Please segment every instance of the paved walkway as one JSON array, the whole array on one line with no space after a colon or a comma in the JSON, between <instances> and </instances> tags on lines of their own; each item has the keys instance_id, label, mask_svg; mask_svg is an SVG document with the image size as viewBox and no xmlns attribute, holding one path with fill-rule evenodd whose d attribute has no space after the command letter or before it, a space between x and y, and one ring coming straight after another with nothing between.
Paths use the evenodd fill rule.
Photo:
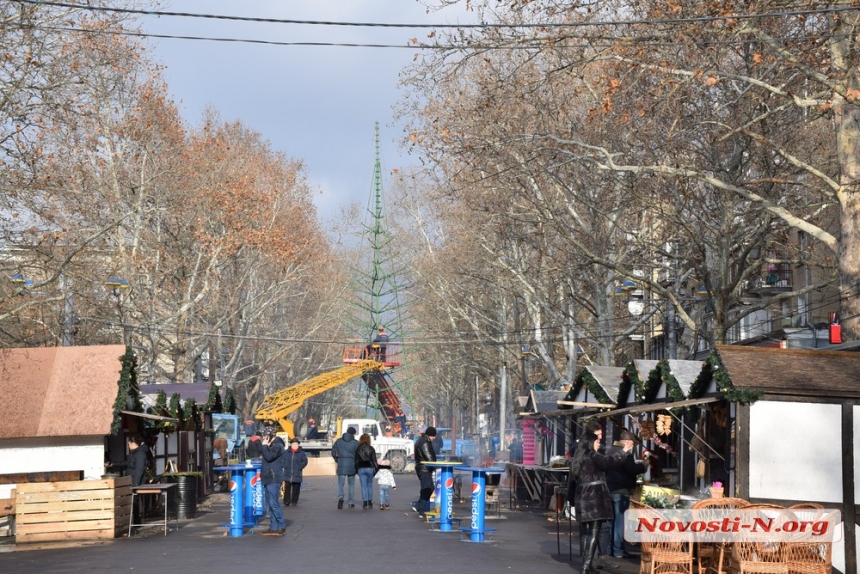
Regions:
<instances>
[{"instance_id":1,"label":"paved walkway","mask_svg":"<svg viewBox=\"0 0 860 574\"><path fill-rule=\"evenodd\" d=\"M491 542L480 544L460 541L458 534L434 531L411 510L410 502L417 498L418 480L414 475L395 475L399 487L392 492L391 510L363 510L359 499L356 508L337 510L335 477L311 477L306 480L298 506L284 508L288 528L285 537L261 536L265 522L253 533L239 538L227 537L222 523L228 521L229 495L215 493L202 503L196 519L182 522L164 538L159 527L146 527L131 537L95 543L19 546L0 544L2 571L23 574L102 572L111 573L136 571L166 573L189 571L205 574L265 572L315 572L321 574L383 574L445 572L472 573L509 571L527 574L538 571L542 574L579 572L581 568L574 523L573 561L568 560L567 521L562 522L561 556L558 552L554 514L538 510L501 510L502 518L487 519L487 525L497 529ZM632 574L638 571L637 559L618 561L618 567L602 571L607 574ZM469 502L454 504L455 516L468 517Z\"/></svg>"}]
</instances>

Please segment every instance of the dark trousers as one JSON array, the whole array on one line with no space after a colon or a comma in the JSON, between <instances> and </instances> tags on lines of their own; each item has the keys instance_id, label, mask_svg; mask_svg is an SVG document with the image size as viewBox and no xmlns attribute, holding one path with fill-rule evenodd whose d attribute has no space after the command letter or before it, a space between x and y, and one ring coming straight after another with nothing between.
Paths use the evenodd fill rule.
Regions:
<instances>
[{"instance_id":1,"label":"dark trousers","mask_svg":"<svg viewBox=\"0 0 860 574\"><path fill-rule=\"evenodd\" d=\"M301 482L295 482L284 481L284 496L283 500L285 505L293 505L297 504L299 498L301 486Z\"/></svg>"},{"instance_id":2,"label":"dark trousers","mask_svg":"<svg viewBox=\"0 0 860 574\"><path fill-rule=\"evenodd\" d=\"M433 472L426 468L421 470L417 470L416 473L420 481L419 504L419 512L426 512L430 510L430 499L435 489L435 486L433 480Z\"/></svg>"}]
</instances>

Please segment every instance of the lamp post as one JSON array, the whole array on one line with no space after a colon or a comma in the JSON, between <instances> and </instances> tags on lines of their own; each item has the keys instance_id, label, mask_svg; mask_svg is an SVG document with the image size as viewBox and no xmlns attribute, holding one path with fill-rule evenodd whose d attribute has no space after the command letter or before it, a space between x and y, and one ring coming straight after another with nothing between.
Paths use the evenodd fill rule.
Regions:
<instances>
[{"instance_id":1,"label":"lamp post","mask_svg":"<svg viewBox=\"0 0 860 574\"><path fill-rule=\"evenodd\" d=\"M129 343L129 335L125 323L123 315L122 297L121 294L130 287L128 280L112 275L105 280L104 284L112 289L113 294L117 302L118 312L123 335L123 344L128 345Z\"/></svg>"}]
</instances>

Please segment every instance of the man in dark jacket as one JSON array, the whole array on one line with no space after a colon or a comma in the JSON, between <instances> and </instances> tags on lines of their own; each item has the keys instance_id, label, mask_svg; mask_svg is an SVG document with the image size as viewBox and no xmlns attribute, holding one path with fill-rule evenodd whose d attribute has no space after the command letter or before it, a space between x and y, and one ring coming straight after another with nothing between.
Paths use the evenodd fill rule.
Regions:
<instances>
[{"instance_id":1,"label":"man in dark jacket","mask_svg":"<svg viewBox=\"0 0 860 574\"><path fill-rule=\"evenodd\" d=\"M624 527L623 520L624 513L629 507L631 495L636 486L636 476L645 472L646 466L635 461L631 450L635 443L635 435L626 430L621 432L619 443L623 444L624 448L616 446L611 448L610 452L628 450L622 466L606 471L606 481L612 503L614 516L611 524L609 544L604 547L608 549L608 554L617 558L623 558L628 556L625 550L623 534Z\"/></svg>"},{"instance_id":2,"label":"man in dark jacket","mask_svg":"<svg viewBox=\"0 0 860 574\"><path fill-rule=\"evenodd\" d=\"M257 432L252 436L250 437L245 451L246 459L259 459L262 455L262 432Z\"/></svg>"},{"instance_id":3,"label":"man in dark jacket","mask_svg":"<svg viewBox=\"0 0 860 574\"><path fill-rule=\"evenodd\" d=\"M436 455L432 443L437 433L435 427L429 426L415 443L415 450L414 454L416 463L416 473L420 481L419 499L417 503L417 510L421 518L425 518L425 513L430 510L430 498L434 490L433 474L433 470L424 464L426 462L436 462Z\"/></svg>"},{"instance_id":4,"label":"man in dark jacket","mask_svg":"<svg viewBox=\"0 0 860 574\"><path fill-rule=\"evenodd\" d=\"M284 480L283 463L285 448L283 440L275 434L273 426L266 426L263 432L262 441L262 461L261 476L270 517L269 531L262 533L268 536L281 536L285 533L286 527L284 516L280 504L280 490L281 484Z\"/></svg>"},{"instance_id":5,"label":"man in dark jacket","mask_svg":"<svg viewBox=\"0 0 860 574\"><path fill-rule=\"evenodd\" d=\"M354 508L355 484L356 467L355 464L355 453L358 447L358 442L355 438L356 429L351 427L333 444L331 454L337 463L338 497L337 509L342 509L344 504L344 481L346 480L348 484L348 504L349 508Z\"/></svg>"},{"instance_id":6,"label":"man in dark jacket","mask_svg":"<svg viewBox=\"0 0 860 574\"><path fill-rule=\"evenodd\" d=\"M129 474L132 478L132 486L140 486L143 482L148 462L149 449L141 437L137 435L133 435L128 440L129 454L127 460L127 469Z\"/></svg>"},{"instance_id":7,"label":"man in dark jacket","mask_svg":"<svg viewBox=\"0 0 860 574\"><path fill-rule=\"evenodd\" d=\"M139 435L132 435L128 440L129 453L127 459L127 470L128 474L132 479L132 486L140 486L143 482L148 463L149 449L142 439ZM137 497L133 509L133 513L132 520L134 524L140 524L142 498Z\"/></svg>"}]
</instances>

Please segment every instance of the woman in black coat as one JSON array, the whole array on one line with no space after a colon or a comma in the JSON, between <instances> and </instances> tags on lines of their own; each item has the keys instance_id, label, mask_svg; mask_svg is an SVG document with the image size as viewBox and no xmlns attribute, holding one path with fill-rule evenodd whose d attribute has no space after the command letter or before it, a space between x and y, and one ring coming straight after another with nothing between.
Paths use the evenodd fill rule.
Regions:
<instances>
[{"instance_id":1,"label":"woman in black coat","mask_svg":"<svg viewBox=\"0 0 860 574\"><path fill-rule=\"evenodd\" d=\"M575 499L576 519L580 526L582 545L583 565L582 574L594 574L593 562L600 530L604 521L613 519L613 509L609 491L605 481L605 470L621 467L624 463L629 448L619 449L610 454L600 453L600 440L603 434L599 424L593 421L587 424L585 433L578 443L571 462L570 475L576 482L576 494Z\"/></svg>"}]
</instances>

